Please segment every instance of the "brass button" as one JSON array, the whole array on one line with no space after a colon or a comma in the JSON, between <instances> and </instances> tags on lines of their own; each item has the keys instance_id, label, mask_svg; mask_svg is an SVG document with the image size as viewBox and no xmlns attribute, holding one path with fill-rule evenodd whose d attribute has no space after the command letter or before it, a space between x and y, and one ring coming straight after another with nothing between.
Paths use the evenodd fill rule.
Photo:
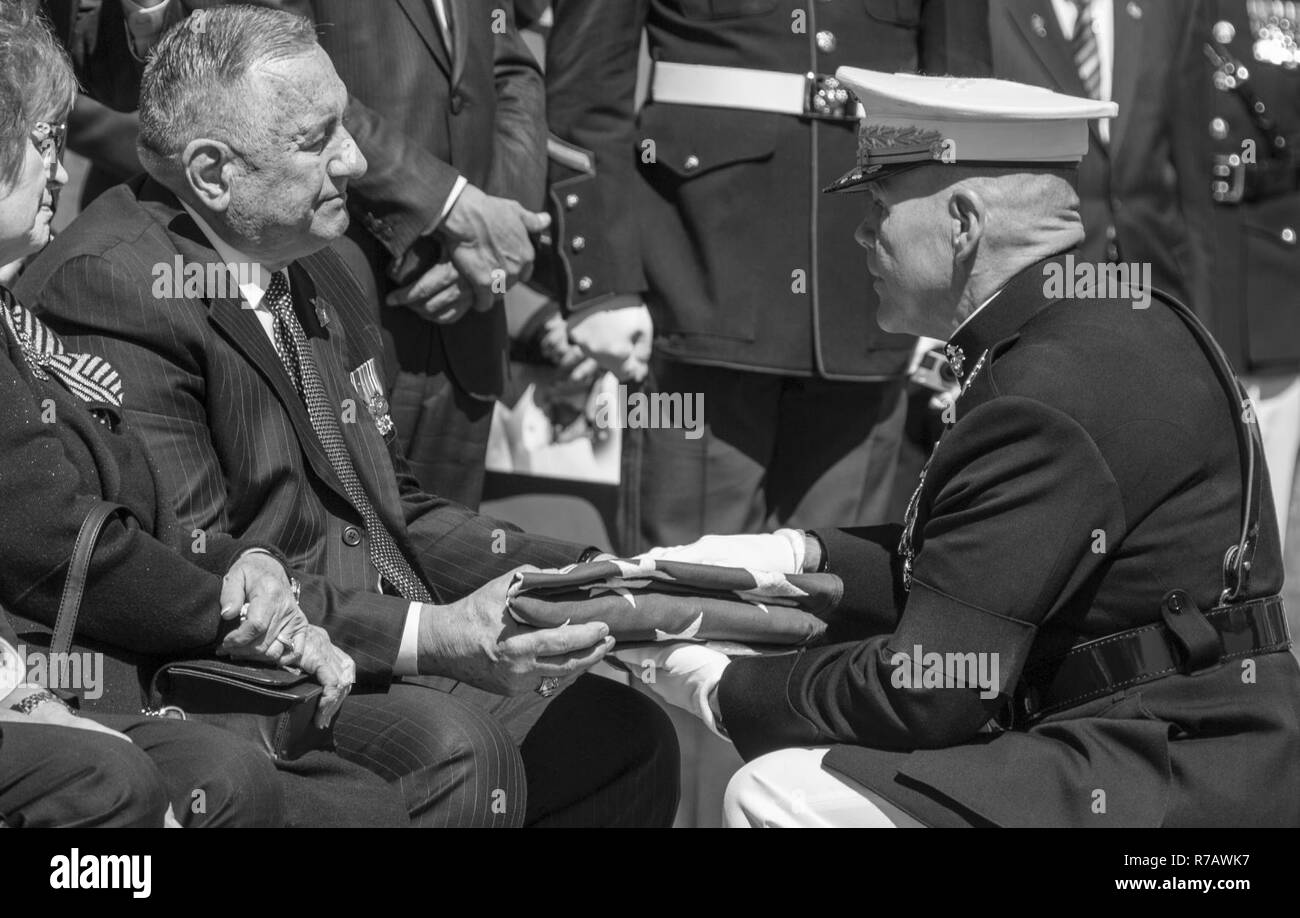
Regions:
<instances>
[{"instance_id":1,"label":"brass button","mask_svg":"<svg viewBox=\"0 0 1300 918\"><path fill-rule=\"evenodd\" d=\"M690 172L699 168L701 164L699 157L696 155L692 154L687 156L684 162L684 168Z\"/></svg>"},{"instance_id":2,"label":"brass button","mask_svg":"<svg viewBox=\"0 0 1300 918\"><path fill-rule=\"evenodd\" d=\"M566 196L564 201L566 209L573 210L579 204L580 200L579 195L571 193Z\"/></svg>"},{"instance_id":3,"label":"brass button","mask_svg":"<svg viewBox=\"0 0 1300 918\"><path fill-rule=\"evenodd\" d=\"M829 54L834 52L837 47L837 39L833 32L827 30L817 32L815 37L816 45L821 52Z\"/></svg>"},{"instance_id":4,"label":"brass button","mask_svg":"<svg viewBox=\"0 0 1300 918\"><path fill-rule=\"evenodd\" d=\"M574 252L580 252L585 248L586 242L585 237L579 235L573 237L571 241L571 247Z\"/></svg>"},{"instance_id":5,"label":"brass button","mask_svg":"<svg viewBox=\"0 0 1300 918\"><path fill-rule=\"evenodd\" d=\"M1280 235L1283 242L1287 244L1294 245L1297 240L1296 230L1291 227L1287 227L1282 230Z\"/></svg>"},{"instance_id":6,"label":"brass button","mask_svg":"<svg viewBox=\"0 0 1300 918\"><path fill-rule=\"evenodd\" d=\"M1222 140L1226 138L1228 133L1228 126L1226 120L1221 117L1214 117L1210 123L1210 133L1213 139Z\"/></svg>"},{"instance_id":7,"label":"brass button","mask_svg":"<svg viewBox=\"0 0 1300 918\"><path fill-rule=\"evenodd\" d=\"M1231 22L1221 20L1214 25L1212 29L1214 40L1222 44L1227 44L1231 42L1235 36L1235 28Z\"/></svg>"},{"instance_id":8,"label":"brass button","mask_svg":"<svg viewBox=\"0 0 1300 918\"><path fill-rule=\"evenodd\" d=\"M360 544L361 540L361 533L356 527L348 526L343 530L342 537L343 542L350 547L354 547Z\"/></svg>"},{"instance_id":9,"label":"brass button","mask_svg":"<svg viewBox=\"0 0 1300 918\"><path fill-rule=\"evenodd\" d=\"M584 293L589 291L593 285L593 280L588 276L584 276L578 280L577 286L579 291Z\"/></svg>"}]
</instances>

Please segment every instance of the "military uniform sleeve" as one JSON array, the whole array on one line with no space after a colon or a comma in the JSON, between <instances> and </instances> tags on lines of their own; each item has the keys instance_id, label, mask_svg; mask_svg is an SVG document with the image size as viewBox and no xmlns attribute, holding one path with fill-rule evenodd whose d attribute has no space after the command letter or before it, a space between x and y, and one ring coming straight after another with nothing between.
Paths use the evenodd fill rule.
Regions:
<instances>
[{"instance_id":1,"label":"military uniform sleeve","mask_svg":"<svg viewBox=\"0 0 1300 918\"><path fill-rule=\"evenodd\" d=\"M890 749L937 748L969 740L1000 708L1016 685L1039 626L1077 596L1106 563L1105 547L1121 543L1126 527L1118 486L1094 442L1072 418L1033 399L1004 396L975 409L941 441L928 473L932 489L914 567L913 581L898 626L891 634L784 656L739 660L728 666L719 688L723 720L739 751L747 757L789 746L843 743ZM941 687L920 678L930 654L954 655L963 665L949 674ZM877 598L848 597L849 602L884 604L893 584L860 584Z\"/></svg>"},{"instance_id":2,"label":"military uniform sleeve","mask_svg":"<svg viewBox=\"0 0 1300 918\"><path fill-rule=\"evenodd\" d=\"M550 189L556 265L550 269L567 313L585 309L614 294L638 293L646 290L635 209L627 205L637 184L636 85L641 36L647 13L647 0L558 0L553 5L554 25L548 41L546 74L548 119L551 132L577 156L551 158ZM579 236L586 243L576 250L571 241ZM586 154L590 167L577 164Z\"/></svg>"}]
</instances>

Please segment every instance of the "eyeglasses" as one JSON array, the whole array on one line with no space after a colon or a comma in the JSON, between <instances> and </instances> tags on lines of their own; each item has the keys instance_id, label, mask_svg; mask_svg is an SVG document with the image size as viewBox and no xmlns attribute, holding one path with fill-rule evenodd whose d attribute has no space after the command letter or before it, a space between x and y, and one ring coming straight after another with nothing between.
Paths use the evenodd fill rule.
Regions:
<instances>
[{"instance_id":1,"label":"eyeglasses","mask_svg":"<svg viewBox=\"0 0 1300 918\"><path fill-rule=\"evenodd\" d=\"M44 159L48 166L53 167L61 160L66 143L67 131L67 123L51 123L42 121L35 124L31 131L31 140Z\"/></svg>"}]
</instances>

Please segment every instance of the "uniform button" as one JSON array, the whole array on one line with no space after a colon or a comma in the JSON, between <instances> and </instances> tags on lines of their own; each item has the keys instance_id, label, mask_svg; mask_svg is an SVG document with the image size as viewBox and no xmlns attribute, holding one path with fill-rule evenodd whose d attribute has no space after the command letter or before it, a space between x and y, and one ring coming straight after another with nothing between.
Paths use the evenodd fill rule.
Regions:
<instances>
[{"instance_id":1,"label":"uniform button","mask_svg":"<svg viewBox=\"0 0 1300 918\"><path fill-rule=\"evenodd\" d=\"M580 235L572 238L571 243L572 250L575 252L580 252L585 248L586 242L585 237Z\"/></svg>"},{"instance_id":2,"label":"uniform button","mask_svg":"<svg viewBox=\"0 0 1300 918\"><path fill-rule=\"evenodd\" d=\"M1214 39L1221 44L1227 44L1231 42L1235 36L1235 28L1231 22L1221 20L1214 25L1212 30Z\"/></svg>"},{"instance_id":3,"label":"uniform button","mask_svg":"<svg viewBox=\"0 0 1300 918\"><path fill-rule=\"evenodd\" d=\"M343 530L342 537L343 542L350 547L354 547L360 544L361 540L361 533L356 527L348 526Z\"/></svg>"},{"instance_id":4,"label":"uniform button","mask_svg":"<svg viewBox=\"0 0 1300 918\"><path fill-rule=\"evenodd\" d=\"M1280 235L1283 242L1287 244L1294 245L1297 240L1297 234L1295 229L1291 227L1287 227L1282 230Z\"/></svg>"},{"instance_id":5,"label":"uniform button","mask_svg":"<svg viewBox=\"0 0 1300 918\"><path fill-rule=\"evenodd\" d=\"M1228 127L1226 120L1221 117L1214 117L1210 123L1210 133L1213 139L1222 140L1227 137Z\"/></svg>"},{"instance_id":6,"label":"uniform button","mask_svg":"<svg viewBox=\"0 0 1300 918\"><path fill-rule=\"evenodd\" d=\"M571 210L577 207L580 201L579 195L571 193L566 196L564 201L566 209Z\"/></svg>"},{"instance_id":7,"label":"uniform button","mask_svg":"<svg viewBox=\"0 0 1300 918\"><path fill-rule=\"evenodd\" d=\"M687 156L684 162L684 168L688 171L692 171L698 169L701 163L699 157L693 154Z\"/></svg>"},{"instance_id":8,"label":"uniform button","mask_svg":"<svg viewBox=\"0 0 1300 918\"><path fill-rule=\"evenodd\" d=\"M817 32L815 37L816 45L821 52L829 54L834 52L837 47L837 39L833 32L827 30Z\"/></svg>"},{"instance_id":9,"label":"uniform button","mask_svg":"<svg viewBox=\"0 0 1300 918\"><path fill-rule=\"evenodd\" d=\"M459 93L454 93L451 98L451 104L450 106L453 114L460 114L464 107L464 99L463 95Z\"/></svg>"},{"instance_id":10,"label":"uniform button","mask_svg":"<svg viewBox=\"0 0 1300 918\"><path fill-rule=\"evenodd\" d=\"M578 280L577 285L579 291L584 293L589 291L593 285L593 281L591 277L587 276L584 276Z\"/></svg>"}]
</instances>

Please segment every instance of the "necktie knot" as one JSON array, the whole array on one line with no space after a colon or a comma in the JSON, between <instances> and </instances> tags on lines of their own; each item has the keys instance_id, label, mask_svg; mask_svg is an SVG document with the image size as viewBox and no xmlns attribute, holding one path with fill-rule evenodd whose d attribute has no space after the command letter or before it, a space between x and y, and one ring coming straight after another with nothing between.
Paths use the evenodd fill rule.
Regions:
<instances>
[{"instance_id":1,"label":"necktie knot","mask_svg":"<svg viewBox=\"0 0 1300 918\"><path fill-rule=\"evenodd\" d=\"M283 269L273 273L264 294L264 300L269 310L278 315L282 315L285 311L291 308L292 301L286 273Z\"/></svg>"}]
</instances>

